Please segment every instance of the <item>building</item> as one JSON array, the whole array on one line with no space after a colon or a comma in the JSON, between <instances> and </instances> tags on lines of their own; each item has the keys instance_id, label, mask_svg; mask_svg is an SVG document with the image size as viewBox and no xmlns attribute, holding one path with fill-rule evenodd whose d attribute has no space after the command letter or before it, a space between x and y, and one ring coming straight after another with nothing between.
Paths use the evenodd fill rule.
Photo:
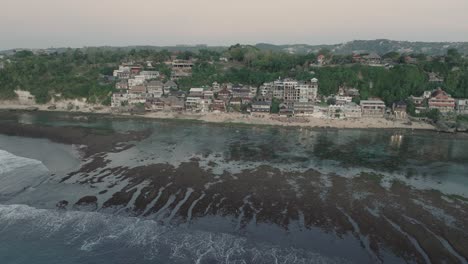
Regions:
<instances>
[{"instance_id":1,"label":"building","mask_svg":"<svg viewBox=\"0 0 468 264\"><path fill-rule=\"evenodd\" d=\"M342 109L344 116L344 118L353 119L361 118L362 116L362 111L360 106L355 103L350 103L345 105L344 105Z\"/></svg>"},{"instance_id":2,"label":"building","mask_svg":"<svg viewBox=\"0 0 468 264\"><path fill-rule=\"evenodd\" d=\"M192 97L203 97L204 95L204 88L190 88L189 92L189 96Z\"/></svg>"},{"instance_id":3,"label":"building","mask_svg":"<svg viewBox=\"0 0 468 264\"><path fill-rule=\"evenodd\" d=\"M142 67L140 66L130 66L130 71L131 75L135 76L140 74L141 70L142 72Z\"/></svg>"},{"instance_id":4,"label":"building","mask_svg":"<svg viewBox=\"0 0 468 264\"><path fill-rule=\"evenodd\" d=\"M328 111L327 115L329 118L336 119L344 118L344 114L343 111L344 105L341 105L333 104L328 106Z\"/></svg>"},{"instance_id":5,"label":"building","mask_svg":"<svg viewBox=\"0 0 468 264\"><path fill-rule=\"evenodd\" d=\"M400 101L392 104L392 111L395 116L396 119L406 119L407 117L407 106L406 102L402 101Z\"/></svg>"},{"instance_id":6,"label":"building","mask_svg":"<svg viewBox=\"0 0 468 264\"><path fill-rule=\"evenodd\" d=\"M157 71L142 71L139 73L139 77L140 76L146 80L156 79L160 77L160 73Z\"/></svg>"},{"instance_id":7,"label":"building","mask_svg":"<svg viewBox=\"0 0 468 264\"><path fill-rule=\"evenodd\" d=\"M223 89L219 92L218 93L218 99L222 100L227 101L230 99L231 95L231 93L227 90L229 89L225 88Z\"/></svg>"},{"instance_id":8,"label":"building","mask_svg":"<svg viewBox=\"0 0 468 264\"><path fill-rule=\"evenodd\" d=\"M116 89L119 90L128 90L129 86L128 85L128 81L126 80L122 80L118 82L115 85Z\"/></svg>"},{"instance_id":9,"label":"building","mask_svg":"<svg viewBox=\"0 0 468 264\"><path fill-rule=\"evenodd\" d=\"M444 79L440 77L437 73L432 72L428 74L429 76L429 82L434 83L440 84L444 82Z\"/></svg>"},{"instance_id":10,"label":"building","mask_svg":"<svg viewBox=\"0 0 468 264\"><path fill-rule=\"evenodd\" d=\"M160 98L149 98L148 100L147 98L145 105L145 109L148 111L163 111L165 107L165 102Z\"/></svg>"},{"instance_id":11,"label":"building","mask_svg":"<svg viewBox=\"0 0 468 264\"><path fill-rule=\"evenodd\" d=\"M171 76L171 80L177 80L181 78L183 78L190 77L192 74L193 62L186 60L173 60L171 64L172 69Z\"/></svg>"},{"instance_id":12,"label":"building","mask_svg":"<svg viewBox=\"0 0 468 264\"><path fill-rule=\"evenodd\" d=\"M290 117L294 116L294 111L291 105L285 104L280 104L279 111L279 116L288 117Z\"/></svg>"},{"instance_id":13,"label":"building","mask_svg":"<svg viewBox=\"0 0 468 264\"><path fill-rule=\"evenodd\" d=\"M380 100L363 100L360 102L362 114L363 117L382 117L384 116L386 107L384 102Z\"/></svg>"},{"instance_id":14,"label":"building","mask_svg":"<svg viewBox=\"0 0 468 264\"><path fill-rule=\"evenodd\" d=\"M124 106L128 104L129 102L129 97L127 93L115 93L112 95L111 102L111 107L115 108L118 107Z\"/></svg>"},{"instance_id":15,"label":"building","mask_svg":"<svg viewBox=\"0 0 468 264\"><path fill-rule=\"evenodd\" d=\"M382 59L378 54L374 53L370 53L370 54L362 56L362 60L363 59L365 64L372 65L378 65L382 64Z\"/></svg>"},{"instance_id":16,"label":"building","mask_svg":"<svg viewBox=\"0 0 468 264\"><path fill-rule=\"evenodd\" d=\"M340 86L338 91L338 95L343 96L345 96L352 97L352 98L360 96L359 90L355 88L343 86Z\"/></svg>"},{"instance_id":17,"label":"building","mask_svg":"<svg viewBox=\"0 0 468 264\"><path fill-rule=\"evenodd\" d=\"M113 76L120 79L126 79L130 78L130 67L126 66L119 66L119 69L113 71Z\"/></svg>"},{"instance_id":18,"label":"building","mask_svg":"<svg viewBox=\"0 0 468 264\"><path fill-rule=\"evenodd\" d=\"M137 77L128 79L128 86L130 87L142 85L145 83L145 79L140 77L141 78L135 78Z\"/></svg>"},{"instance_id":19,"label":"building","mask_svg":"<svg viewBox=\"0 0 468 264\"><path fill-rule=\"evenodd\" d=\"M134 86L129 88L129 94L146 94L147 92L146 86L142 85L137 85L139 86Z\"/></svg>"},{"instance_id":20,"label":"building","mask_svg":"<svg viewBox=\"0 0 468 264\"><path fill-rule=\"evenodd\" d=\"M161 98L164 92L164 85L161 81L157 80L153 80L153 81L148 82L146 86L147 88L147 92L153 96L151 97L157 98Z\"/></svg>"},{"instance_id":21,"label":"building","mask_svg":"<svg viewBox=\"0 0 468 264\"><path fill-rule=\"evenodd\" d=\"M269 113L271 108L271 101L253 101L251 107L251 112L254 113Z\"/></svg>"},{"instance_id":22,"label":"building","mask_svg":"<svg viewBox=\"0 0 468 264\"><path fill-rule=\"evenodd\" d=\"M177 59L173 61L172 61L171 65L173 70L191 70L193 67L193 62L189 60L181 60Z\"/></svg>"},{"instance_id":23,"label":"building","mask_svg":"<svg viewBox=\"0 0 468 264\"><path fill-rule=\"evenodd\" d=\"M203 98L206 99L213 99L214 97L214 92L210 90L206 91L204 91L203 94Z\"/></svg>"},{"instance_id":24,"label":"building","mask_svg":"<svg viewBox=\"0 0 468 264\"><path fill-rule=\"evenodd\" d=\"M305 83L301 83L297 81L288 79L275 81L273 84L273 97L280 99L282 99L286 102L307 102L314 101L316 98L318 90L318 80L314 78L309 82ZM270 83L265 85L271 85Z\"/></svg>"},{"instance_id":25,"label":"building","mask_svg":"<svg viewBox=\"0 0 468 264\"><path fill-rule=\"evenodd\" d=\"M273 86L268 83L266 83L262 85L259 88L259 94L263 97L271 97L272 95L272 88Z\"/></svg>"},{"instance_id":26,"label":"building","mask_svg":"<svg viewBox=\"0 0 468 264\"><path fill-rule=\"evenodd\" d=\"M187 111L201 112L205 112L209 111L209 108L211 104L211 99L204 99L200 97L192 97L188 96L186 99L185 103L185 107Z\"/></svg>"},{"instance_id":27,"label":"building","mask_svg":"<svg viewBox=\"0 0 468 264\"><path fill-rule=\"evenodd\" d=\"M251 92L249 88L239 87L233 87L231 90L231 94L233 98L239 98L250 97Z\"/></svg>"},{"instance_id":28,"label":"building","mask_svg":"<svg viewBox=\"0 0 468 264\"><path fill-rule=\"evenodd\" d=\"M220 83L214 82L212 84L212 90L216 93L220 91L221 89L221 85L219 84Z\"/></svg>"},{"instance_id":29,"label":"building","mask_svg":"<svg viewBox=\"0 0 468 264\"><path fill-rule=\"evenodd\" d=\"M226 110L226 106L225 101L221 100L213 100L212 104L211 105L211 111L225 112Z\"/></svg>"},{"instance_id":30,"label":"building","mask_svg":"<svg viewBox=\"0 0 468 264\"><path fill-rule=\"evenodd\" d=\"M314 106L313 102L294 102L293 105L294 116L309 116L313 115L314 111Z\"/></svg>"},{"instance_id":31,"label":"building","mask_svg":"<svg viewBox=\"0 0 468 264\"><path fill-rule=\"evenodd\" d=\"M440 88L437 88L431 95L431 97L428 102L429 109L437 109L442 113L453 112L455 109L455 99L453 98L448 94Z\"/></svg>"},{"instance_id":32,"label":"building","mask_svg":"<svg viewBox=\"0 0 468 264\"><path fill-rule=\"evenodd\" d=\"M178 86L174 81L170 80L165 83L164 82L164 87L163 87L165 95L166 94L168 94L170 90L178 90Z\"/></svg>"},{"instance_id":33,"label":"building","mask_svg":"<svg viewBox=\"0 0 468 264\"><path fill-rule=\"evenodd\" d=\"M242 104L242 99L238 97L234 97L236 98L232 98L229 103L230 103L230 105L234 107L239 107L239 109Z\"/></svg>"},{"instance_id":34,"label":"building","mask_svg":"<svg viewBox=\"0 0 468 264\"><path fill-rule=\"evenodd\" d=\"M199 111L200 107L201 109L201 104L202 98L198 97L194 97L188 96L185 101L185 109L188 111Z\"/></svg>"},{"instance_id":35,"label":"building","mask_svg":"<svg viewBox=\"0 0 468 264\"><path fill-rule=\"evenodd\" d=\"M171 80L174 81L178 80L182 78L192 77L192 72L190 71L173 70L171 73Z\"/></svg>"},{"instance_id":36,"label":"building","mask_svg":"<svg viewBox=\"0 0 468 264\"><path fill-rule=\"evenodd\" d=\"M348 104L352 102L352 97L348 96L344 96L339 95L335 96L335 103L338 105L343 105Z\"/></svg>"},{"instance_id":37,"label":"building","mask_svg":"<svg viewBox=\"0 0 468 264\"><path fill-rule=\"evenodd\" d=\"M468 99L456 99L455 104L456 102L456 111L458 114L467 115L468 115Z\"/></svg>"},{"instance_id":38,"label":"building","mask_svg":"<svg viewBox=\"0 0 468 264\"><path fill-rule=\"evenodd\" d=\"M162 98L160 99L164 101L164 106L166 110L174 111L179 112L183 111L185 108L184 100L181 99L175 96L169 96L166 98Z\"/></svg>"}]
</instances>

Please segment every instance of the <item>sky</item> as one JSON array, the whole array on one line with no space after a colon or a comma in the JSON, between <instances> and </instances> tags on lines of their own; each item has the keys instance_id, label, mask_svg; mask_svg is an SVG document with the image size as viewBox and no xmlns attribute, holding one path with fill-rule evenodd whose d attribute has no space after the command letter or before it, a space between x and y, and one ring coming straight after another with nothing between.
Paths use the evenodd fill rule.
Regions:
<instances>
[{"instance_id":1,"label":"sky","mask_svg":"<svg viewBox=\"0 0 468 264\"><path fill-rule=\"evenodd\" d=\"M395 40L424 41L468 41L468 0L328 0L324 1L308 0L116 0L0 0L0 49L99 46L156 45L198 44L219 45L268 43L279 44L334 44L359 39L378 39L383 38Z\"/></svg>"}]
</instances>

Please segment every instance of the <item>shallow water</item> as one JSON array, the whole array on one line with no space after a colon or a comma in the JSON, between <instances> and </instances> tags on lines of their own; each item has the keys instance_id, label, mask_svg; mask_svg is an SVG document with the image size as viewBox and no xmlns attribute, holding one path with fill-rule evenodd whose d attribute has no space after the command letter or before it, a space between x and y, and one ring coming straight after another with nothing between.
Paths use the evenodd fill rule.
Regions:
<instances>
[{"instance_id":1,"label":"shallow water","mask_svg":"<svg viewBox=\"0 0 468 264\"><path fill-rule=\"evenodd\" d=\"M96 130L123 132L151 129L151 134L141 141L131 142L128 148L101 153L82 160L77 146L54 143L50 139L0 136L0 149L12 157L30 162L27 174L19 170L17 181L12 183L19 192L4 198L0 210L0 251L0 258L12 263L50 263L53 255L57 263L125 263L264 263L371 263L376 262L395 263L413 259L404 252L424 255L431 250L420 240L427 235L441 242L441 254L432 256L436 260L464 260L455 242L426 233L422 236L411 226L391 213L418 220L424 228L433 221L451 228L467 224L463 216L466 204L454 197L468 198L468 138L463 135L451 135L420 131L396 130L351 130L266 127L174 121L111 119L100 116L83 117L49 113L4 114L1 121L40 126L71 126ZM371 229L384 224L397 237L407 238L408 247L396 248L385 234ZM91 206L76 206L77 202L85 196L94 196L98 200ZM56 210L56 203L63 200L69 202L66 210ZM85 171L86 165L95 163L98 158L106 162ZM23 180L36 178L42 181L29 184ZM29 251L28 256L20 255L18 247Z\"/></svg>"}]
</instances>

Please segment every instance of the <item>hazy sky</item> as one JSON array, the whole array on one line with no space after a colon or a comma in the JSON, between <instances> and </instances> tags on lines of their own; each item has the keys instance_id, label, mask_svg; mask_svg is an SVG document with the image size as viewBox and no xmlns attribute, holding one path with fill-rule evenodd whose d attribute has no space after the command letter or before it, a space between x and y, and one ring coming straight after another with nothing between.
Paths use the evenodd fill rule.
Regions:
<instances>
[{"instance_id":1,"label":"hazy sky","mask_svg":"<svg viewBox=\"0 0 468 264\"><path fill-rule=\"evenodd\" d=\"M238 43L252 44L262 42L281 44L305 43L310 44L331 44L357 39L368 39L385 38L399 40L444 41L468 41L468 0L328 0L324 1L310 0L130 0L0 0L0 49L15 48L77 47L103 45L121 46L126 45L159 45L192 44L227 45Z\"/></svg>"}]
</instances>

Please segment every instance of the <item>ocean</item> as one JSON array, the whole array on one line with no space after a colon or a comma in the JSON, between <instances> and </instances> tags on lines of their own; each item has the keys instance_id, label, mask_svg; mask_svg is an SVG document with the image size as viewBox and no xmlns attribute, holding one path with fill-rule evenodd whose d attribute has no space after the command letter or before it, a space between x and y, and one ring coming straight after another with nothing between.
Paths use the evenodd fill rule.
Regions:
<instances>
[{"instance_id":1,"label":"ocean","mask_svg":"<svg viewBox=\"0 0 468 264\"><path fill-rule=\"evenodd\" d=\"M186 121L110 118L105 116L58 113L16 113L0 114L0 263L371 263L432 262L467 263L468 175L468 137L462 134L454 135L428 131L337 129L314 129L203 123Z\"/></svg>"}]
</instances>

